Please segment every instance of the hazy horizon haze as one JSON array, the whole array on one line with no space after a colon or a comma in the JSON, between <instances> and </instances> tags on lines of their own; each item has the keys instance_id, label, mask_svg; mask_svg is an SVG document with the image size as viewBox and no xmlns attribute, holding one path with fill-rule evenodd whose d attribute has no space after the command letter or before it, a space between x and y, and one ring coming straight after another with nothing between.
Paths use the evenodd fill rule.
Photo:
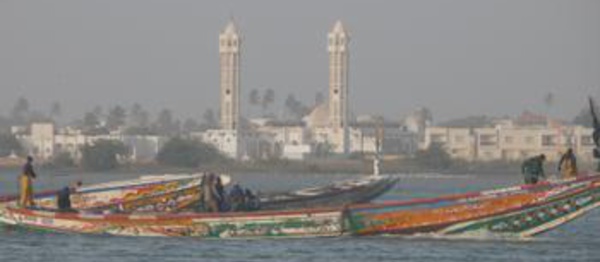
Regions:
<instances>
[{"instance_id":1,"label":"hazy horizon haze","mask_svg":"<svg viewBox=\"0 0 600 262\"><path fill-rule=\"evenodd\" d=\"M243 38L241 61L242 114L248 111L247 96L252 89L274 88L280 105L290 92L307 104L311 104L317 91L327 95L328 74L327 33L339 19L350 33L350 108L356 114L380 114L397 119L421 106L430 107L436 121L471 115L515 115L524 110L546 113L543 98L549 91L555 95L555 105L549 109L551 114L569 120L585 106L587 95L600 95L600 1L562 1L558 0L494 1L459 0L455 1L204 1L178 0L78 1L74 0L32 1L2 0L0 6L0 114L6 115L20 95L29 98L32 108L46 110L55 101L61 102L67 118L80 117L97 104L106 107L120 104L129 108L135 101L154 112L168 107L178 115L200 118L206 108L218 109L219 83L218 35L230 19L234 20Z\"/></svg>"}]
</instances>

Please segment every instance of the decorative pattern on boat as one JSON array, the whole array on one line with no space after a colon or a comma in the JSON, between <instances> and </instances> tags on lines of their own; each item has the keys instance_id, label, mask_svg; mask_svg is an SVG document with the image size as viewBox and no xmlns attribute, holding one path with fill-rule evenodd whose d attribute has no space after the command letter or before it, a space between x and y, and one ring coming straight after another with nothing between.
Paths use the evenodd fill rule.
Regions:
<instances>
[{"instance_id":1,"label":"decorative pattern on boat","mask_svg":"<svg viewBox=\"0 0 600 262\"><path fill-rule=\"evenodd\" d=\"M517 211L509 214L481 220L458 224L447 229L442 233L449 234L485 234L489 233L505 235L517 235L521 237L526 237L535 235L551 229L575 218L585 212L600 205L600 190L596 185L593 189L581 191L554 201L550 201L541 205Z\"/></svg>"},{"instance_id":2,"label":"decorative pattern on boat","mask_svg":"<svg viewBox=\"0 0 600 262\"><path fill-rule=\"evenodd\" d=\"M509 234L523 237L533 235L568 221L597 206L599 176L578 181L569 181L563 184L552 185L528 186L510 191L503 191L498 195L479 194L475 197L454 199L442 198L423 204L419 202L411 202L394 205L374 205L350 210L349 223L352 232L359 235L378 234L414 234L418 233L439 234L456 234L485 229L489 233ZM503 223L520 223L518 227L509 227L513 230L508 230L507 224ZM572 208L565 211L565 207Z\"/></svg>"},{"instance_id":3,"label":"decorative pattern on boat","mask_svg":"<svg viewBox=\"0 0 600 262\"><path fill-rule=\"evenodd\" d=\"M198 215L199 214L173 216L131 215L127 216L115 215L62 214L51 212L26 210L22 209L14 210L5 214L13 223L35 229L68 232L130 236L168 236L212 238L259 238L337 236L342 232L342 219L340 211L329 211L273 212L256 214Z\"/></svg>"},{"instance_id":4,"label":"decorative pattern on boat","mask_svg":"<svg viewBox=\"0 0 600 262\"><path fill-rule=\"evenodd\" d=\"M175 210L176 208L189 205L193 201L198 199L200 195L200 190L199 186L202 179L202 175L194 175L168 181L157 181L155 182L121 186L79 191L71 195L71 203L73 208L79 210L89 210L115 212L162 212ZM52 195L40 198L36 198L36 204L41 208L45 208L49 209L56 208L56 195Z\"/></svg>"}]
</instances>

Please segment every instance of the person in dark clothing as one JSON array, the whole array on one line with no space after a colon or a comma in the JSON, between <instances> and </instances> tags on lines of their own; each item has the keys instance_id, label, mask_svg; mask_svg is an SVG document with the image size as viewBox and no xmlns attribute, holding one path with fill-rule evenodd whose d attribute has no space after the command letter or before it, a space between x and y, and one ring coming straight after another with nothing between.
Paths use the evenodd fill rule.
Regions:
<instances>
[{"instance_id":1,"label":"person in dark clothing","mask_svg":"<svg viewBox=\"0 0 600 262\"><path fill-rule=\"evenodd\" d=\"M71 202L70 198L71 192L75 189L68 187L64 187L64 188L58 191L56 196L57 198L57 208L61 211L72 211Z\"/></svg>"},{"instance_id":2,"label":"person in dark clothing","mask_svg":"<svg viewBox=\"0 0 600 262\"><path fill-rule=\"evenodd\" d=\"M246 211L252 211L259 210L260 208L260 199L255 195L254 195L250 189L246 189L245 192L245 207Z\"/></svg>"},{"instance_id":3,"label":"person in dark clothing","mask_svg":"<svg viewBox=\"0 0 600 262\"><path fill-rule=\"evenodd\" d=\"M22 173L20 177L20 199L19 204L23 207L29 207L34 205L33 196L33 191L32 182L37 176L33 168L33 158L28 155L26 164L22 167Z\"/></svg>"},{"instance_id":4,"label":"person in dark clothing","mask_svg":"<svg viewBox=\"0 0 600 262\"><path fill-rule=\"evenodd\" d=\"M563 178L567 178L576 177L578 172L576 160L576 158L571 148L569 148L562 156L558 164L558 170L561 174Z\"/></svg>"},{"instance_id":5,"label":"person in dark clothing","mask_svg":"<svg viewBox=\"0 0 600 262\"><path fill-rule=\"evenodd\" d=\"M220 199L215 186L216 180L216 176L212 173L204 177L201 185L202 189L202 197L201 202L203 205L205 211L212 212L219 212L219 207Z\"/></svg>"},{"instance_id":6,"label":"person in dark clothing","mask_svg":"<svg viewBox=\"0 0 600 262\"><path fill-rule=\"evenodd\" d=\"M229 199L231 203L231 210L234 211L241 211L245 210L244 199L244 192L240 185L239 184L235 184L231 189L229 193Z\"/></svg>"},{"instance_id":7,"label":"person in dark clothing","mask_svg":"<svg viewBox=\"0 0 600 262\"><path fill-rule=\"evenodd\" d=\"M592 117L594 130L592 134L593 142L594 142L596 146L593 150L593 154L594 158L600 159L600 121L599 121L595 111L595 107L593 99L589 96L589 100L590 112ZM599 161L596 171L600 171L600 163Z\"/></svg>"},{"instance_id":8,"label":"person in dark clothing","mask_svg":"<svg viewBox=\"0 0 600 262\"><path fill-rule=\"evenodd\" d=\"M223 187L222 181L220 177L221 176L216 176L215 181L215 189L218 196L221 200L224 198L225 194L224 189L224 185Z\"/></svg>"},{"instance_id":9,"label":"person in dark clothing","mask_svg":"<svg viewBox=\"0 0 600 262\"><path fill-rule=\"evenodd\" d=\"M218 199L219 211L222 212L229 211L230 207L230 205L228 201L227 196L225 193L224 185L223 184L220 176L217 175L215 179L215 188Z\"/></svg>"},{"instance_id":10,"label":"person in dark clothing","mask_svg":"<svg viewBox=\"0 0 600 262\"><path fill-rule=\"evenodd\" d=\"M521 169L524 176L524 180L526 184L537 184L540 178L545 178L545 175L543 167L544 162L546 158L544 154L534 157L530 158L523 162Z\"/></svg>"}]
</instances>

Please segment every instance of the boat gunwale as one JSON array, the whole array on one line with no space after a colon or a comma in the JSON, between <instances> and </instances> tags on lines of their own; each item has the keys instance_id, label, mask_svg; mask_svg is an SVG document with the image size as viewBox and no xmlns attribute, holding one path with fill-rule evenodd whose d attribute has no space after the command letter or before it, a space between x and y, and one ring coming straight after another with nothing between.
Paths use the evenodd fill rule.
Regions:
<instances>
[{"instance_id":1,"label":"boat gunwale","mask_svg":"<svg viewBox=\"0 0 600 262\"><path fill-rule=\"evenodd\" d=\"M170 213L172 214L159 213L105 214L83 213L79 213L61 212L53 210L41 210L7 207L6 209L11 212L24 215L42 217L62 219L91 221L89 220L102 221L157 221L180 220L194 219L243 218L273 217L280 216L308 215L309 216L328 213L343 212L339 207L324 208L313 208L290 210L282 210L278 211L272 210L265 211L243 212L206 213Z\"/></svg>"}]
</instances>

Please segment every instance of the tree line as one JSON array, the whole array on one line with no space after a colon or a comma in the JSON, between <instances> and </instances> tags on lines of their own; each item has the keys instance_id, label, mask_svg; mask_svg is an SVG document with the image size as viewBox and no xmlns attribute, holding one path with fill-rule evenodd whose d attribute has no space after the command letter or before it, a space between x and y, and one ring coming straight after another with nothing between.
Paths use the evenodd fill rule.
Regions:
<instances>
[{"instance_id":1,"label":"tree line","mask_svg":"<svg viewBox=\"0 0 600 262\"><path fill-rule=\"evenodd\" d=\"M119 129L127 134L136 135L155 135L174 136L186 133L214 128L218 128L218 111L208 108L197 118L190 117L183 119L176 117L171 109L165 108L153 115L139 103L135 103L129 107L118 105L108 107L96 106L89 110L82 112L80 116L71 121L67 121L67 125L79 128L86 134L106 134ZM248 116L258 116L276 118L284 118L281 120L299 120L310 111L310 107L296 97L293 93L288 94L283 103L283 115L277 115L273 113L274 106L278 101L274 89L269 88L264 90L252 89L248 95ZM0 113L0 132L8 133L11 126L26 126L33 122L63 122L64 114L64 107L59 101L52 102L49 108L45 109L33 108L27 98L19 97L6 115ZM315 96L314 105L324 103L324 95L318 91ZM255 112L260 108L260 113Z\"/></svg>"},{"instance_id":2,"label":"tree line","mask_svg":"<svg viewBox=\"0 0 600 262\"><path fill-rule=\"evenodd\" d=\"M170 109L162 109L154 116L139 103L135 103L129 108L120 105L104 108L100 106L96 106L92 109L84 112L77 118L69 122L68 125L79 128L86 134L92 135L97 134L106 134L119 129L127 134L136 135L158 135L171 136L218 127L217 115L213 109L206 109L199 120L192 118L178 119ZM53 102L48 110L42 111L32 108L28 99L20 97L6 116L0 114L0 132L9 134L11 126L26 126L31 123L36 122L58 122L63 116L63 106L58 102Z\"/></svg>"}]
</instances>

